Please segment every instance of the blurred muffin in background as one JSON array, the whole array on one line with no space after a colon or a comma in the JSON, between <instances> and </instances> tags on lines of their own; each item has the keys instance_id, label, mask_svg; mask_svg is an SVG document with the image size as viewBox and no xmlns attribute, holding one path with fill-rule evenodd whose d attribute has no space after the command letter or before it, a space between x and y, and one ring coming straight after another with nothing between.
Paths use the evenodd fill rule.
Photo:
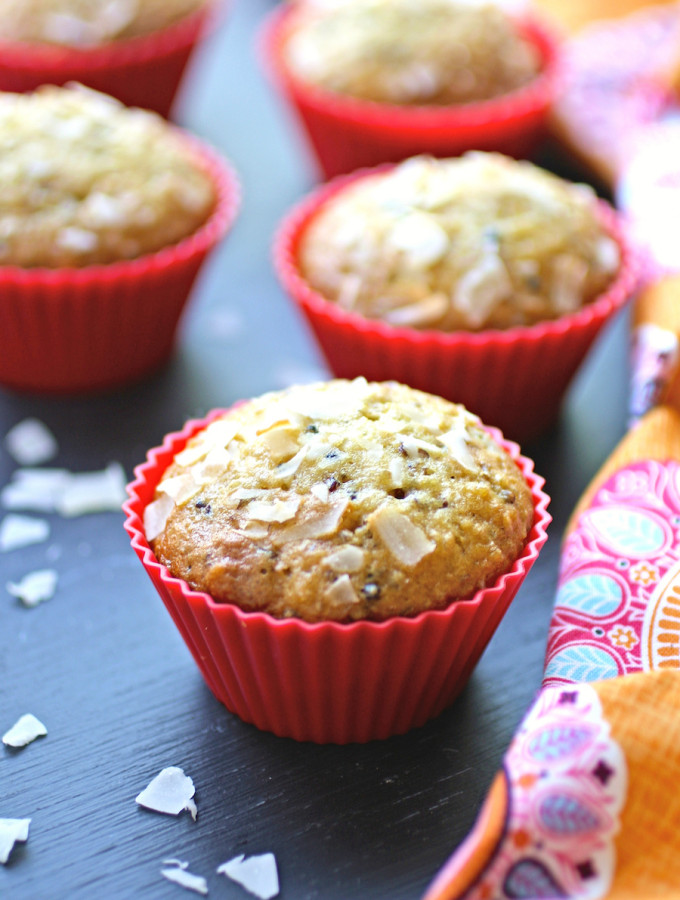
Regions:
<instances>
[{"instance_id":1,"label":"blurred muffin in background","mask_svg":"<svg viewBox=\"0 0 680 900\"><path fill-rule=\"evenodd\" d=\"M285 58L295 76L331 91L381 103L450 105L491 99L523 86L536 76L541 62L536 48L519 33L506 13L493 2L474 4L462 0L302 0L285 49Z\"/></svg>"},{"instance_id":2,"label":"blurred muffin in background","mask_svg":"<svg viewBox=\"0 0 680 900\"><path fill-rule=\"evenodd\" d=\"M264 30L263 56L282 92L299 115L325 178L385 162L393 162L421 153L450 157L472 149L495 150L515 156L527 156L544 133L547 114L558 87L559 43L551 28L528 8L512 16L498 3L454 0L299 0L283 4L270 18Z\"/></svg>"},{"instance_id":3,"label":"blurred muffin in background","mask_svg":"<svg viewBox=\"0 0 680 900\"><path fill-rule=\"evenodd\" d=\"M0 0L0 90L21 92L35 89L45 83L61 85L74 80L116 97L127 105L144 107L168 115L190 56L210 25L214 23L222 0Z\"/></svg>"},{"instance_id":4,"label":"blurred muffin in background","mask_svg":"<svg viewBox=\"0 0 680 900\"><path fill-rule=\"evenodd\" d=\"M79 86L59 87L48 85L31 94L0 94L0 384L22 389L65 392L99 390L134 380L165 362L172 349L179 320L199 268L233 221L240 193L231 168L208 147L149 111L127 108L112 98Z\"/></svg>"},{"instance_id":5,"label":"blurred muffin in background","mask_svg":"<svg viewBox=\"0 0 680 900\"><path fill-rule=\"evenodd\" d=\"M46 86L31 94L0 94L0 265L55 267L93 265L134 258L176 243L197 230L207 219L216 204L216 188L210 177L197 163L186 142L157 115L142 110L126 108L112 98L79 86L68 88Z\"/></svg>"},{"instance_id":6,"label":"blurred muffin in background","mask_svg":"<svg viewBox=\"0 0 680 900\"><path fill-rule=\"evenodd\" d=\"M618 247L599 219L595 194L589 187L569 183L527 162L520 162L495 154L471 153L456 159L414 158L391 170L358 180L328 202L310 224L300 245L301 272L313 288L345 309L394 325L450 331L524 326L572 313L601 294L615 276L620 262Z\"/></svg>"}]
</instances>

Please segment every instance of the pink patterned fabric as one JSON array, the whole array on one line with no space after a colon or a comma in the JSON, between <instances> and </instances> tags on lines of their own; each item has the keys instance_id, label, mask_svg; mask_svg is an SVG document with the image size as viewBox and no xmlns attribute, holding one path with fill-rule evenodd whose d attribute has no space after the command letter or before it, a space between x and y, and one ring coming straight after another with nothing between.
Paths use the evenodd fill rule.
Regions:
<instances>
[{"instance_id":1,"label":"pink patterned fabric","mask_svg":"<svg viewBox=\"0 0 680 900\"><path fill-rule=\"evenodd\" d=\"M647 461L635 463L616 472L598 491L590 507L583 514L564 544L555 607L549 633L543 684L563 684L604 679L637 672L663 668L680 668L680 463Z\"/></svg>"},{"instance_id":2,"label":"pink patterned fabric","mask_svg":"<svg viewBox=\"0 0 680 900\"><path fill-rule=\"evenodd\" d=\"M509 794L507 827L502 842L491 862L473 888L465 894L465 900L507 900L511 898L569 898L573 900L596 900L608 891L615 869L614 837L619 828L619 815L624 803L627 785L626 763L618 744L612 739L596 691L587 684L569 688L545 688L519 729L505 757L505 771Z\"/></svg>"}]
</instances>

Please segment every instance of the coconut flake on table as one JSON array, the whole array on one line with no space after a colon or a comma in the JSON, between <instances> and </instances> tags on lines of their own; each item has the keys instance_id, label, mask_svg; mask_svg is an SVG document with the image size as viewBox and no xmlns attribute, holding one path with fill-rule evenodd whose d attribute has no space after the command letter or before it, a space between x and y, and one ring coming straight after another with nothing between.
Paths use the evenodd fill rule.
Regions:
<instances>
[{"instance_id":1,"label":"coconut flake on table","mask_svg":"<svg viewBox=\"0 0 680 900\"><path fill-rule=\"evenodd\" d=\"M107 511L119 511L125 497L125 472L118 463L112 463L102 471L83 473L73 473L63 469L19 469L14 473L12 482L4 487L0 495L3 505L10 509L19 509L58 513L66 517L73 517L89 513Z\"/></svg>"},{"instance_id":2,"label":"coconut flake on table","mask_svg":"<svg viewBox=\"0 0 680 900\"><path fill-rule=\"evenodd\" d=\"M239 884L247 891L261 900L271 900L279 895L279 881L276 860L272 852L246 858L244 854L235 857L219 866L216 870L218 874L222 874Z\"/></svg>"},{"instance_id":3,"label":"coconut flake on table","mask_svg":"<svg viewBox=\"0 0 680 900\"><path fill-rule=\"evenodd\" d=\"M20 600L26 607L33 607L52 598L55 591L58 579L58 573L52 569L41 569L28 573L18 582L8 582L5 587L9 593Z\"/></svg>"},{"instance_id":4,"label":"coconut flake on table","mask_svg":"<svg viewBox=\"0 0 680 900\"><path fill-rule=\"evenodd\" d=\"M161 875L170 881L186 889L202 895L208 895L208 888L206 879L202 876L196 875L188 871L188 863L183 861L173 859L164 861L164 867L161 871Z\"/></svg>"},{"instance_id":5,"label":"coconut flake on table","mask_svg":"<svg viewBox=\"0 0 680 900\"><path fill-rule=\"evenodd\" d=\"M23 748L35 740L40 737L46 736L48 732L44 724L33 715L29 713L21 716L17 722L2 736L2 742L7 746L14 748Z\"/></svg>"},{"instance_id":6,"label":"coconut flake on table","mask_svg":"<svg viewBox=\"0 0 680 900\"><path fill-rule=\"evenodd\" d=\"M51 431L40 420L33 418L28 418L14 425L7 433L5 437L5 444L9 452L18 463L23 466L39 465L54 457L58 450L57 442Z\"/></svg>"},{"instance_id":7,"label":"coconut flake on table","mask_svg":"<svg viewBox=\"0 0 680 900\"><path fill-rule=\"evenodd\" d=\"M7 514L0 525L0 552L5 552L20 548L47 540L50 533L50 526L46 520L14 514Z\"/></svg>"},{"instance_id":8,"label":"coconut flake on table","mask_svg":"<svg viewBox=\"0 0 680 900\"><path fill-rule=\"evenodd\" d=\"M45 468L41 469L31 468L22 468L15 471L11 482L4 487L0 493L0 500L7 509L18 509L42 512L54 512L69 479L69 473L66 469Z\"/></svg>"},{"instance_id":9,"label":"coconut flake on table","mask_svg":"<svg viewBox=\"0 0 680 900\"><path fill-rule=\"evenodd\" d=\"M0 863L5 864L8 860L15 843L28 841L29 827L31 822L31 818L19 819L0 818Z\"/></svg>"},{"instance_id":10,"label":"coconut flake on table","mask_svg":"<svg viewBox=\"0 0 680 900\"><path fill-rule=\"evenodd\" d=\"M410 567L414 566L424 557L433 551L436 546L435 542L428 539L425 533L405 515L389 504L379 509L369 517L368 522L371 528L375 528L380 538L395 558L404 565Z\"/></svg>"},{"instance_id":11,"label":"coconut flake on table","mask_svg":"<svg viewBox=\"0 0 680 900\"><path fill-rule=\"evenodd\" d=\"M107 511L119 511L126 496L125 486L126 478L123 467L118 463L113 462L101 471L87 473L71 474L57 505L57 512L66 517L73 517L88 513Z\"/></svg>"},{"instance_id":12,"label":"coconut flake on table","mask_svg":"<svg viewBox=\"0 0 680 900\"><path fill-rule=\"evenodd\" d=\"M193 800L195 789L192 779L184 773L183 768L172 766L163 769L135 799L138 804L148 809L158 812L171 815L177 815L184 810L188 810L195 822L197 815L197 807Z\"/></svg>"}]
</instances>

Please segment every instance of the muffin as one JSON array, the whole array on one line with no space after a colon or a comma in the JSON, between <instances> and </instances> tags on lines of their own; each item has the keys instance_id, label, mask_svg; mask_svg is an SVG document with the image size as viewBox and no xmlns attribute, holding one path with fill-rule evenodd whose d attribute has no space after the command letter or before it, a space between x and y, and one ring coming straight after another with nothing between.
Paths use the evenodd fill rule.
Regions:
<instances>
[{"instance_id":1,"label":"muffin","mask_svg":"<svg viewBox=\"0 0 680 900\"><path fill-rule=\"evenodd\" d=\"M212 22L217 0L27 0L0 0L0 90L23 91L32 90L45 83L61 84L78 81L98 90L109 93L128 105L148 108L167 116L192 50Z\"/></svg>"},{"instance_id":2,"label":"muffin","mask_svg":"<svg viewBox=\"0 0 680 900\"><path fill-rule=\"evenodd\" d=\"M545 25L526 15L513 18L495 2L470 3L461 0L323 0L302 0L287 4L270 19L264 35L264 56L283 92L299 114L325 177L384 162L393 162L424 151L439 156L456 155L469 149L497 150L521 156L526 155L540 136L557 81L557 42Z\"/></svg>"},{"instance_id":3,"label":"muffin","mask_svg":"<svg viewBox=\"0 0 680 900\"><path fill-rule=\"evenodd\" d=\"M598 217L594 192L584 185L573 185L527 162L517 162L497 154L472 153L458 159L412 158L388 172L358 180L330 200L310 224L300 244L300 273L316 291L346 309L390 324L447 331L493 329L530 325L572 313L605 292L620 267L619 248Z\"/></svg>"},{"instance_id":4,"label":"muffin","mask_svg":"<svg viewBox=\"0 0 680 900\"><path fill-rule=\"evenodd\" d=\"M168 355L180 312L201 261L224 232L233 215L236 190L230 170L207 149L151 112L127 108L112 98L79 86L65 87L46 86L31 94L0 94L0 323L0 382L14 386L51 389L81 389L123 381Z\"/></svg>"},{"instance_id":5,"label":"muffin","mask_svg":"<svg viewBox=\"0 0 680 900\"><path fill-rule=\"evenodd\" d=\"M461 0L358 0L301 0L296 20L284 49L284 59L294 76L324 89L364 100L402 105L447 105L486 101L523 87L538 75L540 60L536 47L516 30L507 14L493 2L472 4Z\"/></svg>"},{"instance_id":6,"label":"muffin","mask_svg":"<svg viewBox=\"0 0 680 900\"><path fill-rule=\"evenodd\" d=\"M359 379L304 386L249 402L218 419L191 441L162 477L154 503L147 507L147 536L159 561L173 574L219 602L233 602L245 610L315 621L383 620L447 606L454 599L465 598L496 580L520 554L534 517L530 490L516 464L463 408L396 383L371 384Z\"/></svg>"},{"instance_id":7,"label":"muffin","mask_svg":"<svg viewBox=\"0 0 680 900\"><path fill-rule=\"evenodd\" d=\"M572 185L530 164L478 151L457 159L412 158L394 167L383 167L336 180L297 205L280 225L275 244L275 264L282 284L310 322L334 375L342 378L363 375L372 380L394 379L462 404L518 441L532 438L554 423L566 388L602 324L631 296L637 269L614 212L599 201L588 187Z\"/></svg>"},{"instance_id":8,"label":"muffin","mask_svg":"<svg viewBox=\"0 0 680 900\"><path fill-rule=\"evenodd\" d=\"M162 446L151 450L128 490L126 527L134 547L213 693L233 712L262 729L300 740L342 743L388 737L417 726L442 711L459 693L546 539L548 499L530 461L496 431L485 428L461 407L395 383L371 383L357 379L307 385L267 395L188 423L184 430L167 436Z\"/></svg>"},{"instance_id":9,"label":"muffin","mask_svg":"<svg viewBox=\"0 0 680 900\"><path fill-rule=\"evenodd\" d=\"M168 27L205 6L208 0L143 0L131 3L118 0L28 0L0 0L0 41L8 43L41 43L80 47L144 36Z\"/></svg>"}]
</instances>

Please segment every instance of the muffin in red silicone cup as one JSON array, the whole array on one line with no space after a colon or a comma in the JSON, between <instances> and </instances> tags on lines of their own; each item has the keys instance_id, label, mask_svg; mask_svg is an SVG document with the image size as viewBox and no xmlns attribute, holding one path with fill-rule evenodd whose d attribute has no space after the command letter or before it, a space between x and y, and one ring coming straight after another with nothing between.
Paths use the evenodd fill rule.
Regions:
<instances>
[{"instance_id":1,"label":"muffin in red silicone cup","mask_svg":"<svg viewBox=\"0 0 680 900\"><path fill-rule=\"evenodd\" d=\"M125 104L150 109L168 117L191 53L218 23L222 0L142 0L134 4L97 0L0 0L0 90L18 92L33 90L43 84L61 85L75 81L115 97Z\"/></svg>"},{"instance_id":2,"label":"muffin in red silicone cup","mask_svg":"<svg viewBox=\"0 0 680 900\"><path fill-rule=\"evenodd\" d=\"M323 743L363 742L405 732L437 715L457 697L546 540L548 498L530 460L495 429L488 429L462 407L394 382L372 384L361 378L299 386L263 396L192 422L149 452L128 488L125 526L135 550L216 698L243 720L280 736Z\"/></svg>"},{"instance_id":3,"label":"muffin in red silicone cup","mask_svg":"<svg viewBox=\"0 0 680 900\"><path fill-rule=\"evenodd\" d=\"M401 0L299 0L284 4L271 15L262 32L261 53L265 67L299 119L324 177L328 178L385 162L395 162L420 153L452 157L471 149L492 150L527 158L544 136L548 114L559 87L559 41L550 26L531 11L512 18L495 3L477 4L447 0L424 0L419 4Z\"/></svg>"},{"instance_id":4,"label":"muffin in red silicone cup","mask_svg":"<svg viewBox=\"0 0 680 900\"><path fill-rule=\"evenodd\" d=\"M571 184L537 167L496 154L474 152L452 160L422 157L341 177L313 192L285 217L275 238L274 261L281 284L310 324L333 374L338 377L364 376L371 380L393 379L458 402L520 443L535 437L555 423L566 389L600 330L630 298L640 268L616 214L586 186Z\"/></svg>"},{"instance_id":5,"label":"muffin in red silicone cup","mask_svg":"<svg viewBox=\"0 0 680 900\"><path fill-rule=\"evenodd\" d=\"M108 96L80 87L45 86L32 94L0 94L0 153L4 162L0 178L0 385L23 390L70 393L109 389L138 379L165 363L174 347L179 322L199 269L231 225L238 207L239 186L232 168L209 147L152 112L128 108Z\"/></svg>"}]
</instances>

